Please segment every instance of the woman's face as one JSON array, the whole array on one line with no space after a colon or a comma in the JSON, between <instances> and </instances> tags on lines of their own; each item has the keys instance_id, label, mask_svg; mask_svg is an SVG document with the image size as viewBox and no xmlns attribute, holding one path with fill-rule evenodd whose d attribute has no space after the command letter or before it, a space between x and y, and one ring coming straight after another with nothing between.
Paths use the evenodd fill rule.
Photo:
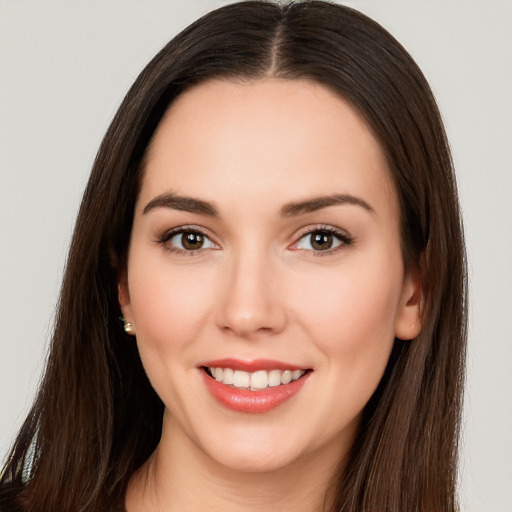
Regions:
<instances>
[{"instance_id":1,"label":"woman's face","mask_svg":"<svg viewBox=\"0 0 512 512\"><path fill-rule=\"evenodd\" d=\"M169 439L177 439L219 464L243 470L269 470L320 457L334 457L339 461L354 441L362 411L382 377L395 337L409 339L418 334L418 286L414 275L405 274L400 245L398 204L383 152L364 122L345 101L320 84L306 80L265 79L251 84L216 80L192 88L171 105L151 142L135 214L126 275L120 283L120 300L125 318L133 324L144 368L166 408L161 449Z\"/></svg>"}]
</instances>

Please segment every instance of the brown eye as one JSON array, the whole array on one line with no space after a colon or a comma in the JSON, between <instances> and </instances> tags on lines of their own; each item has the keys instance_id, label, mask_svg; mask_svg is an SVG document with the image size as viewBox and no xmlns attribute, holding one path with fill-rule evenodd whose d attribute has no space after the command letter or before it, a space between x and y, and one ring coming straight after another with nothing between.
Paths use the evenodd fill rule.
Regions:
<instances>
[{"instance_id":1,"label":"brown eye","mask_svg":"<svg viewBox=\"0 0 512 512\"><path fill-rule=\"evenodd\" d=\"M328 233L320 232L316 232L311 235L311 247L315 250L322 251L327 250L332 248L333 244L333 238L332 234Z\"/></svg>"},{"instance_id":2,"label":"brown eye","mask_svg":"<svg viewBox=\"0 0 512 512\"><path fill-rule=\"evenodd\" d=\"M335 231L332 229L317 229L303 235L295 245L296 249L308 250L318 253L325 253L334 252L335 249L341 246L350 245L351 239L347 233Z\"/></svg>"},{"instance_id":3,"label":"brown eye","mask_svg":"<svg viewBox=\"0 0 512 512\"><path fill-rule=\"evenodd\" d=\"M198 233L190 232L188 233L183 233L181 236L181 243L184 249L189 250L196 250L202 248L204 241L204 237Z\"/></svg>"},{"instance_id":4,"label":"brown eye","mask_svg":"<svg viewBox=\"0 0 512 512\"><path fill-rule=\"evenodd\" d=\"M198 231L186 230L178 231L168 238L166 242L170 250L173 250L189 252L205 249L215 248L215 244L205 235Z\"/></svg>"}]
</instances>

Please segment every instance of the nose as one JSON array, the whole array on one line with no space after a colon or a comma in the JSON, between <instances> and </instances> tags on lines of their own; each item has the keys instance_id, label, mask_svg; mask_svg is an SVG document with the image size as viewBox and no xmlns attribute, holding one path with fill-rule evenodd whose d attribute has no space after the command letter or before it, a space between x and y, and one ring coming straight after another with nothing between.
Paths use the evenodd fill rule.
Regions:
<instances>
[{"instance_id":1,"label":"nose","mask_svg":"<svg viewBox=\"0 0 512 512\"><path fill-rule=\"evenodd\" d=\"M249 339L272 334L278 334L284 330L287 322L287 315L284 291L280 285L282 281L276 264L272 264L269 258L255 251L251 252L245 250L244 254L231 258L222 277L222 290L217 307L217 323L220 329L226 332L230 332L242 338Z\"/></svg>"}]
</instances>

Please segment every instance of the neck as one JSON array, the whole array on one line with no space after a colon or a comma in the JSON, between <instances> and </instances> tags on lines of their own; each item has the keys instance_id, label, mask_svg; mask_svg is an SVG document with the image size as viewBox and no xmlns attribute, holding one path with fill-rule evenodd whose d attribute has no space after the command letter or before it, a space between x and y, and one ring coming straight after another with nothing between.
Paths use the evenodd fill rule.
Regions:
<instances>
[{"instance_id":1,"label":"neck","mask_svg":"<svg viewBox=\"0 0 512 512\"><path fill-rule=\"evenodd\" d=\"M221 465L198 447L185 434L177 432L167 433L165 427L161 442L152 456L133 476L129 485L126 498L126 512L159 512L219 510L226 512L260 512L264 510L274 510L300 512L327 512L331 510L334 496L331 484L334 476L339 470L339 451L334 451L331 445L324 448L325 453L308 454L283 468L256 472L242 471Z\"/></svg>"}]
</instances>

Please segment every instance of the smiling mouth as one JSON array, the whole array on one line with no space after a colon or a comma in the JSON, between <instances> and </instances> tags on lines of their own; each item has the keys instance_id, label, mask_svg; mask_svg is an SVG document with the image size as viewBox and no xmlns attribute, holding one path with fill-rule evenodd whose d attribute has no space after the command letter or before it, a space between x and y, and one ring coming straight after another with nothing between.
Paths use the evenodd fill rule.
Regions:
<instances>
[{"instance_id":1,"label":"smiling mouth","mask_svg":"<svg viewBox=\"0 0 512 512\"><path fill-rule=\"evenodd\" d=\"M281 370L275 369L267 371L261 370L253 372L249 372L227 368L204 366L202 368L206 373L210 377L220 383L233 388L254 391L260 391L269 388L283 386L298 380L311 370Z\"/></svg>"}]
</instances>

